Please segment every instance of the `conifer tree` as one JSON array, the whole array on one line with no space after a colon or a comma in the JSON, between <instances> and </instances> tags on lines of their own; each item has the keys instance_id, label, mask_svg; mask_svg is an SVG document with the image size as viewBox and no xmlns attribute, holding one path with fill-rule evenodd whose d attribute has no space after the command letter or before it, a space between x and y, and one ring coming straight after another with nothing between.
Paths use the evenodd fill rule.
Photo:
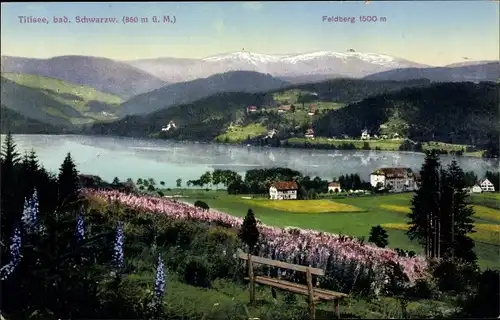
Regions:
<instances>
[{"instance_id":1,"label":"conifer tree","mask_svg":"<svg viewBox=\"0 0 500 320\"><path fill-rule=\"evenodd\" d=\"M20 156L16 149L16 145L12 136L9 132L1 148L0 159L0 199L1 221L1 240L3 244L7 244L13 231L12 227L16 221L19 221L21 214L23 203L23 196L21 192L19 192L19 181L16 177L17 166L20 160ZM2 261L7 261L8 257L8 245L4 245L1 250L2 254Z\"/></svg>"},{"instance_id":2,"label":"conifer tree","mask_svg":"<svg viewBox=\"0 0 500 320\"><path fill-rule=\"evenodd\" d=\"M421 181L420 187L416 192L411 202L412 206L411 211L408 216L410 220L410 225L407 234L411 240L417 240L423 246L426 256L434 258L437 254L437 249L434 245L434 237L437 233L437 227L440 207L439 200L440 166L439 157L433 149L431 152L426 152L426 156L424 162L420 171Z\"/></svg>"},{"instance_id":3,"label":"conifer tree","mask_svg":"<svg viewBox=\"0 0 500 320\"><path fill-rule=\"evenodd\" d=\"M259 238L259 232L257 228L257 222L252 209L248 209L248 211L245 217L238 234L239 237L249 248L251 254L254 250Z\"/></svg>"},{"instance_id":4,"label":"conifer tree","mask_svg":"<svg viewBox=\"0 0 500 320\"><path fill-rule=\"evenodd\" d=\"M369 239L368 241L372 243L373 243L379 247L384 248L388 245L388 237L387 233L385 229L379 225L378 225L371 228Z\"/></svg>"},{"instance_id":5,"label":"conifer tree","mask_svg":"<svg viewBox=\"0 0 500 320\"><path fill-rule=\"evenodd\" d=\"M474 262L477 258L474 252L474 241L467 235L473 232L473 222L472 217L474 213L468 199L466 179L465 174L455 160L445 170L441 168L437 154L432 151L427 153L421 172L422 182L420 186L412 200L412 211L409 215L410 221L410 227L407 233L411 240L416 239L424 246L426 255L431 258L448 257L457 258L469 262Z\"/></svg>"},{"instance_id":6,"label":"conifer tree","mask_svg":"<svg viewBox=\"0 0 500 320\"><path fill-rule=\"evenodd\" d=\"M63 162L59 170L58 182L59 186L59 204L63 207L71 207L77 202L79 193L79 186L78 172L75 164L72 158L70 153L68 153Z\"/></svg>"},{"instance_id":7,"label":"conifer tree","mask_svg":"<svg viewBox=\"0 0 500 320\"><path fill-rule=\"evenodd\" d=\"M440 249L442 256L448 256L458 258L470 262L474 262L477 258L474 252L474 241L467 235L474 232L473 227L474 227L472 218L474 211L469 200L469 196L466 190L466 184L465 173L458 165L456 161L453 161L447 168L443 183L442 200L441 204L442 208L442 215Z\"/></svg>"}]
</instances>

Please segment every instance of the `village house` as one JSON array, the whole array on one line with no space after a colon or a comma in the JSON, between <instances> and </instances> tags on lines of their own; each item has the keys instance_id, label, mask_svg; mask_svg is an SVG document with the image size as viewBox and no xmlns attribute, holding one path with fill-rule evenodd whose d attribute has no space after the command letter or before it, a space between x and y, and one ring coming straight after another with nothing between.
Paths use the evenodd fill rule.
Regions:
<instances>
[{"instance_id":1,"label":"village house","mask_svg":"<svg viewBox=\"0 0 500 320\"><path fill-rule=\"evenodd\" d=\"M278 108L278 113L283 113L287 112L291 110L291 105L283 105L279 107Z\"/></svg>"},{"instance_id":2,"label":"village house","mask_svg":"<svg viewBox=\"0 0 500 320\"><path fill-rule=\"evenodd\" d=\"M298 184L294 181L279 181L273 182L270 186L269 190L270 200L290 200L297 199L298 191Z\"/></svg>"},{"instance_id":3,"label":"village house","mask_svg":"<svg viewBox=\"0 0 500 320\"><path fill-rule=\"evenodd\" d=\"M255 106L249 106L247 107L247 111L248 113L252 112L256 112L257 111L257 107Z\"/></svg>"},{"instance_id":4,"label":"village house","mask_svg":"<svg viewBox=\"0 0 500 320\"><path fill-rule=\"evenodd\" d=\"M317 110L316 106L315 105L311 105L309 108L309 110L308 115L311 116L315 115Z\"/></svg>"},{"instance_id":5,"label":"village house","mask_svg":"<svg viewBox=\"0 0 500 320\"><path fill-rule=\"evenodd\" d=\"M328 193L333 192L335 193L342 192L342 190L339 182L330 182L328 185Z\"/></svg>"},{"instance_id":6,"label":"village house","mask_svg":"<svg viewBox=\"0 0 500 320\"><path fill-rule=\"evenodd\" d=\"M478 184L476 184L471 188L470 189L470 193L482 193L483 189L482 191L481 185L480 187Z\"/></svg>"},{"instance_id":7,"label":"village house","mask_svg":"<svg viewBox=\"0 0 500 320\"><path fill-rule=\"evenodd\" d=\"M399 192L412 191L418 188L417 182L414 172L409 168L381 168L371 173L370 178L370 183L372 187L379 187L383 189L387 189L391 192Z\"/></svg>"},{"instance_id":8,"label":"village house","mask_svg":"<svg viewBox=\"0 0 500 320\"><path fill-rule=\"evenodd\" d=\"M275 129L270 129L272 130L268 131L268 133L267 137L270 138L272 138L279 132Z\"/></svg>"},{"instance_id":9,"label":"village house","mask_svg":"<svg viewBox=\"0 0 500 320\"><path fill-rule=\"evenodd\" d=\"M307 131L305 133L305 137L308 138L314 139L314 131L311 127L311 129L307 129Z\"/></svg>"},{"instance_id":10,"label":"village house","mask_svg":"<svg viewBox=\"0 0 500 320\"><path fill-rule=\"evenodd\" d=\"M369 130L366 129L362 130L361 135L361 140L366 140L370 139L370 134L369 136L368 131Z\"/></svg>"},{"instance_id":11,"label":"village house","mask_svg":"<svg viewBox=\"0 0 500 320\"><path fill-rule=\"evenodd\" d=\"M160 130L165 131L170 131L168 130L172 129L176 128L176 123L175 125L174 121L171 120L168 124L167 126L162 127L162 129Z\"/></svg>"},{"instance_id":12,"label":"village house","mask_svg":"<svg viewBox=\"0 0 500 320\"><path fill-rule=\"evenodd\" d=\"M483 192L494 192L495 190L494 185L486 178L485 178L479 182L479 185Z\"/></svg>"}]
</instances>

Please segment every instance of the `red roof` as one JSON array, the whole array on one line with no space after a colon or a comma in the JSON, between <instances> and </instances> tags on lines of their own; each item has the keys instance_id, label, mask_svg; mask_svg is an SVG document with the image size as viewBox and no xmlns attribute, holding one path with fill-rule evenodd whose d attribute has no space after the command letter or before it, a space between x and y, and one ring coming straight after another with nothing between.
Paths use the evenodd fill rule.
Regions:
<instances>
[{"instance_id":1,"label":"red roof","mask_svg":"<svg viewBox=\"0 0 500 320\"><path fill-rule=\"evenodd\" d=\"M247 109L255 110L258 108L255 106L248 106Z\"/></svg>"},{"instance_id":2,"label":"red roof","mask_svg":"<svg viewBox=\"0 0 500 320\"><path fill-rule=\"evenodd\" d=\"M306 134L314 134L314 130L312 129L307 129Z\"/></svg>"},{"instance_id":3,"label":"red roof","mask_svg":"<svg viewBox=\"0 0 500 320\"><path fill-rule=\"evenodd\" d=\"M276 181L271 184L271 187L275 187L278 190L297 190L298 188L298 186L296 182L294 181Z\"/></svg>"},{"instance_id":4,"label":"red roof","mask_svg":"<svg viewBox=\"0 0 500 320\"><path fill-rule=\"evenodd\" d=\"M339 187L340 185L340 183L338 182L331 182L327 185L330 187Z\"/></svg>"},{"instance_id":5,"label":"red roof","mask_svg":"<svg viewBox=\"0 0 500 320\"><path fill-rule=\"evenodd\" d=\"M283 105L279 107L279 110L289 110L291 109L291 105Z\"/></svg>"}]
</instances>

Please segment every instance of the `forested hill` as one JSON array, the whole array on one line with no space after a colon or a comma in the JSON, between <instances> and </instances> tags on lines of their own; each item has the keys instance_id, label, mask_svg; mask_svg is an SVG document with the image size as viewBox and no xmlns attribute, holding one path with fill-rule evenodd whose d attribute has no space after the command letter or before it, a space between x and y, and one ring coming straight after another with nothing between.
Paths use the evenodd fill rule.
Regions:
<instances>
[{"instance_id":1,"label":"forested hill","mask_svg":"<svg viewBox=\"0 0 500 320\"><path fill-rule=\"evenodd\" d=\"M384 132L395 133L420 141L432 140L455 143L476 145L486 143L499 135L499 84L488 82L476 84L468 82L462 83L451 83L433 84L424 88L407 88L397 92L388 93L368 98L340 109L330 111L312 124L317 136L339 136L345 134L349 136L359 136L362 130L366 128L370 134L379 134Z\"/></svg>"},{"instance_id":2,"label":"forested hill","mask_svg":"<svg viewBox=\"0 0 500 320\"><path fill-rule=\"evenodd\" d=\"M375 81L352 79L335 79L313 84L297 85L277 90L273 90L268 93L220 93L188 104L184 104L162 109L149 114L129 116L113 122L94 124L88 131L94 134L104 134L130 136L146 136L157 133L171 121L175 122L178 128L175 132L169 133L168 138L195 140L202 141L211 140L224 131L231 122L237 121L243 117L247 106L253 105L264 108L276 104L273 98L273 94L279 92L286 92L297 89L306 92L315 92L321 101L341 102L346 103L361 100L372 95L398 90L407 87L423 87L430 84L429 80L395 81Z\"/></svg>"},{"instance_id":3,"label":"forested hill","mask_svg":"<svg viewBox=\"0 0 500 320\"><path fill-rule=\"evenodd\" d=\"M224 131L229 123L243 116L246 107L250 105L263 105L271 103L272 98L272 94L232 93L220 93L210 97L188 104L167 108L146 115L138 116L140 115L129 116L113 122L105 123L97 123L91 126L88 130L91 134L96 134L143 137L157 134L161 132L161 128L167 125L171 121L175 122L177 129L168 133L168 138L203 141L211 140Z\"/></svg>"},{"instance_id":4,"label":"forested hill","mask_svg":"<svg viewBox=\"0 0 500 320\"><path fill-rule=\"evenodd\" d=\"M9 132L15 134L55 134L64 133L66 128L61 127L42 122L25 116L17 112L6 107L2 104L0 108L0 133L5 134Z\"/></svg>"},{"instance_id":5,"label":"forested hill","mask_svg":"<svg viewBox=\"0 0 500 320\"><path fill-rule=\"evenodd\" d=\"M426 79L418 79L402 81L395 81L389 80L379 81L356 79L345 79L335 79L314 83L295 85L287 87L286 90L290 90L297 89L297 90L313 92L317 93L323 101L340 102L346 103L355 102L371 96L382 94L386 92L396 91L404 88L423 87L430 85L430 80Z\"/></svg>"}]
</instances>

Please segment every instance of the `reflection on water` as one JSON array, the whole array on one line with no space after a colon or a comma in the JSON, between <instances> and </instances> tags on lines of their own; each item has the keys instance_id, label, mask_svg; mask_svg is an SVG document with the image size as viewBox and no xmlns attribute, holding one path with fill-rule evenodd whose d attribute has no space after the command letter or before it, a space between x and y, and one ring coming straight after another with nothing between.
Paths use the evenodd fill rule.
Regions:
<instances>
[{"instance_id":1,"label":"reflection on water","mask_svg":"<svg viewBox=\"0 0 500 320\"><path fill-rule=\"evenodd\" d=\"M84 136L14 135L14 139L20 151L34 149L38 154L42 163L47 169L56 172L67 152L70 152L78 165L79 172L99 175L107 180L112 180L116 175L119 179L146 177L152 177L157 180L163 180L169 186L174 186L177 178L185 180L198 178L204 171L216 169L228 169L242 173L250 169L280 166L298 170L304 174L328 179L349 173L359 173L363 179L368 180L370 172L379 167L404 166L419 171L425 155L407 152L356 151L283 149L196 143L184 143L144 139ZM457 161L464 170L473 170L481 177L486 170L498 170L498 162L469 157L456 157ZM450 156L441 156L442 164L449 164L454 157Z\"/></svg>"}]
</instances>

